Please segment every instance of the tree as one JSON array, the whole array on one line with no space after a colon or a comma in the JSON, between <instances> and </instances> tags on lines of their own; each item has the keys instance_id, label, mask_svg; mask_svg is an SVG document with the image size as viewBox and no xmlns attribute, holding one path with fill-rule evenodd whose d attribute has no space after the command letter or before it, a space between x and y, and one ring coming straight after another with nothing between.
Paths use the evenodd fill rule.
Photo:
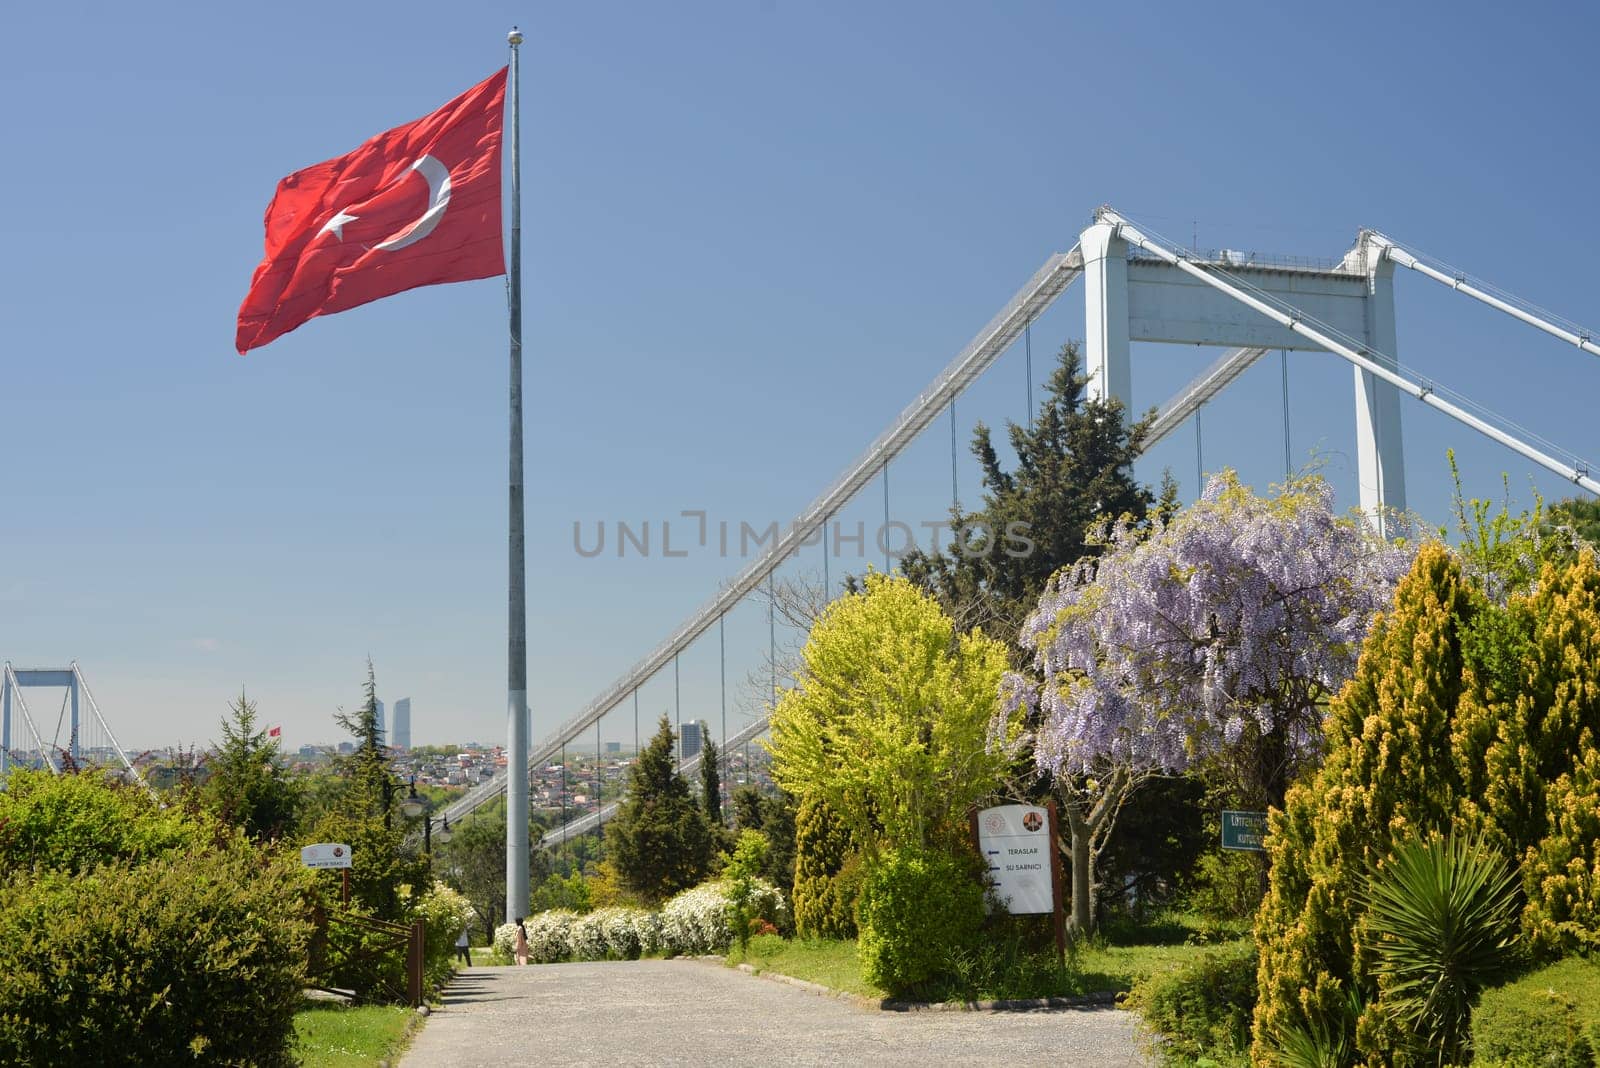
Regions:
<instances>
[{"instance_id":1,"label":"tree","mask_svg":"<svg viewBox=\"0 0 1600 1068\"><path fill-rule=\"evenodd\" d=\"M846 874L845 867L854 860L858 860L848 828L820 799L808 799L800 804L795 821L795 853L793 879L788 885L792 887L791 903L797 932L803 937L845 939L856 936L855 899L859 881L859 870Z\"/></svg>"},{"instance_id":2,"label":"tree","mask_svg":"<svg viewBox=\"0 0 1600 1068\"><path fill-rule=\"evenodd\" d=\"M506 889L505 814L504 800L500 800L475 812L452 826L451 841L439 847L439 868L444 882L467 897L482 924L486 939L491 939L495 928L506 913L505 893ZM540 845L540 824L530 819L530 897L550 874L550 856ZM528 903L524 903L522 911L527 911Z\"/></svg>"},{"instance_id":3,"label":"tree","mask_svg":"<svg viewBox=\"0 0 1600 1068\"><path fill-rule=\"evenodd\" d=\"M772 772L778 784L804 801L820 801L848 826L855 842L869 859L883 846L939 847L964 838L968 808L997 790L1007 758L987 746L986 732L995 718L995 694L1006 663L1005 646L977 632L959 633L937 603L906 580L875 574L868 574L862 591L835 600L808 636L795 686L784 693L771 717Z\"/></svg>"},{"instance_id":4,"label":"tree","mask_svg":"<svg viewBox=\"0 0 1600 1068\"><path fill-rule=\"evenodd\" d=\"M1095 866L1124 803L1141 782L1156 774L1208 767L1230 784L1235 803L1262 808L1277 805L1299 765L1315 754L1320 722L1319 702L1349 676L1371 617L1386 601L1410 553L1333 514L1331 490L1318 478L1291 482L1276 498L1259 499L1228 473L1211 478L1201 502L1145 533L1126 520L1108 528L1103 556L1081 561L1052 580L1022 630L1020 643L1034 654L1031 672L1008 674L1002 693L1003 710L1023 710L1037 729L1026 737L1039 775L1054 784L1070 835L1074 930L1094 928Z\"/></svg>"},{"instance_id":5,"label":"tree","mask_svg":"<svg viewBox=\"0 0 1600 1068\"><path fill-rule=\"evenodd\" d=\"M1600 547L1600 501L1590 497L1572 497L1554 503L1544 515L1552 531L1561 527L1570 528L1571 532L1591 546Z\"/></svg>"},{"instance_id":6,"label":"tree","mask_svg":"<svg viewBox=\"0 0 1600 1068\"><path fill-rule=\"evenodd\" d=\"M1091 527L1104 519L1124 516L1142 524L1155 498L1133 478L1133 465L1148 435L1149 418L1128 426L1121 401L1089 399L1076 343L1069 342L1061 348L1058 365L1045 386L1045 397L1032 426L1008 425L1009 439L1018 462L1014 472L1003 469L986 425L975 427L971 448L982 469L983 507L972 513L951 510L951 545L929 554L915 549L900 560L901 572L919 587L933 594L961 631L977 627L1005 643L1014 643L1023 622L1055 572L1100 549L1087 537ZM1176 489L1169 483L1163 490L1163 507L1171 509Z\"/></svg>"},{"instance_id":7,"label":"tree","mask_svg":"<svg viewBox=\"0 0 1600 1068\"><path fill-rule=\"evenodd\" d=\"M375 672L369 659L362 707L352 715L339 711L334 718L357 741L353 753L335 760L333 769L340 780L324 810L304 836L310 842L338 841L350 844L354 863L349 876L352 900L381 918L398 922L406 919L408 894L422 894L431 883L429 859L408 840L408 829L403 818L397 818L398 790L377 725ZM325 884L331 894L333 883Z\"/></svg>"},{"instance_id":8,"label":"tree","mask_svg":"<svg viewBox=\"0 0 1600 1068\"><path fill-rule=\"evenodd\" d=\"M763 875L773 886L787 889L795 886L796 844L796 802L794 796L781 790L774 796L765 796L755 786L747 785L734 790L731 798L735 831L752 830L760 831L769 843Z\"/></svg>"},{"instance_id":9,"label":"tree","mask_svg":"<svg viewBox=\"0 0 1600 1068\"><path fill-rule=\"evenodd\" d=\"M258 727L257 706L242 693L221 722L223 740L209 756L210 775L201 791L206 803L221 819L244 830L247 835L261 842L294 834L301 793L297 781L287 774L281 764L277 740L268 738L265 727Z\"/></svg>"},{"instance_id":10,"label":"tree","mask_svg":"<svg viewBox=\"0 0 1600 1068\"><path fill-rule=\"evenodd\" d=\"M700 774L702 793L702 802L708 823L712 828L722 828L724 824L720 770L720 762L721 756L715 744L702 729L703 742L700 767Z\"/></svg>"},{"instance_id":11,"label":"tree","mask_svg":"<svg viewBox=\"0 0 1600 1068\"><path fill-rule=\"evenodd\" d=\"M605 832L609 857L624 887L651 905L658 903L678 892L696 885L709 871L711 836L703 811L695 803L686 781L673 764L674 738L671 722L663 714L656 734L632 766L627 797Z\"/></svg>"}]
</instances>

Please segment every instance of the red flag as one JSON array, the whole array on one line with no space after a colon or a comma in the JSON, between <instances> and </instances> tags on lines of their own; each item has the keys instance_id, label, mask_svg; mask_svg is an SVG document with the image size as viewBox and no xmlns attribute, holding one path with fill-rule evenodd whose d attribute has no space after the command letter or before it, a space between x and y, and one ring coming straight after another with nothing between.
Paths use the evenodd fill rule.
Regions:
<instances>
[{"instance_id":1,"label":"red flag","mask_svg":"<svg viewBox=\"0 0 1600 1068\"><path fill-rule=\"evenodd\" d=\"M267 737L272 738L280 738L282 733L281 725L274 725L267 730Z\"/></svg>"},{"instance_id":2,"label":"red flag","mask_svg":"<svg viewBox=\"0 0 1600 1068\"><path fill-rule=\"evenodd\" d=\"M506 73L503 69L432 114L372 138L352 153L300 170L282 180L265 216L265 254L239 312L236 345L241 354L265 344L315 317L344 310L415 287L502 275L501 151Z\"/></svg>"}]
</instances>

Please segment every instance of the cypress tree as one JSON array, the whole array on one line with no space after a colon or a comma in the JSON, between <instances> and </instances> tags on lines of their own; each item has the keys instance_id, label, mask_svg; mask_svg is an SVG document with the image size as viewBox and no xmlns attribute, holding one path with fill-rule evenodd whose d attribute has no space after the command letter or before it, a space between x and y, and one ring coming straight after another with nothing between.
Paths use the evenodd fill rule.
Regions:
<instances>
[{"instance_id":1,"label":"cypress tree","mask_svg":"<svg viewBox=\"0 0 1600 1068\"><path fill-rule=\"evenodd\" d=\"M841 879L841 872L853 855L851 836L847 826L820 799L808 799L800 802L794 824L794 879L792 901L796 930L801 936L824 938L852 938L857 934L854 913L855 889L848 878Z\"/></svg>"},{"instance_id":2,"label":"cypress tree","mask_svg":"<svg viewBox=\"0 0 1600 1068\"><path fill-rule=\"evenodd\" d=\"M1470 620L1471 600L1456 559L1443 546L1424 546L1412 569L1398 587L1392 612L1373 623L1355 675L1331 706L1326 725L1328 760L1315 776L1290 788L1283 811L1272 811L1267 846L1272 865L1268 893L1258 913L1256 935L1260 950L1253 1056L1266 1064L1282 1030L1315 1022L1334 1027L1344 1019L1350 990L1371 991L1370 960L1358 932L1357 894L1367 869L1389 853L1396 835L1447 827L1461 786L1451 756L1450 717L1462 694L1461 629Z\"/></svg>"},{"instance_id":3,"label":"cypress tree","mask_svg":"<svg viewBox=\"0 0 1600 1068\"><path fill-rule=\"evenodd\" d=\"M608 856L623 886L650 904L657 903L700 882L708 873L712 838L703 810L695 802L685 778L674 769L674 736L671 724L663 714L657 733L632 767L627 797L606 833Z\"/></svg>"},{"instance_id":4,"label":"cypress tree","mask_svg":"<svg viewBox=\"0 0 1600 1068\"><path fill-rule=\"evenodd\" d=\"M720 774L720 754L715 744L709 737L702 723L702 736L703 740L700 773L702 792L702 803L708 823L714 828L721 828L724 824L724 820Z\"/></svg>"}]
</instances>

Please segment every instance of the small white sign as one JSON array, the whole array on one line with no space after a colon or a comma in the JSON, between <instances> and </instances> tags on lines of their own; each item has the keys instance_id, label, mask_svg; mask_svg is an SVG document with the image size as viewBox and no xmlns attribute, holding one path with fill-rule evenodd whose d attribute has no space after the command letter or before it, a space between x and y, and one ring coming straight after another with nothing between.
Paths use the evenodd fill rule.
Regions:
<instances>
[{"instance_id":1,"label":"small white sign","mask_svg":"<svg viewBox=\"0 0 1600 1068\"><path fill-rule=\"evenodd\" d=\"M342 843L324 843L302 847L301 858L304 866L315 869L339 869L352 867L350 846Z\"/></svg>"},{"instance_id":2,"label":"small white sign","mask_svg":"<svg viewBox=\"0 0 1600 1068\"><path fill-rule=\"evenodd\" d=\"M1047 808L1028 805L1004 805L981 810L977 816L979 850L987 862L997 896L1010 914L1052 914L1055 908L1052 878L1052 844Z\"/></svg>"}]
</instances>

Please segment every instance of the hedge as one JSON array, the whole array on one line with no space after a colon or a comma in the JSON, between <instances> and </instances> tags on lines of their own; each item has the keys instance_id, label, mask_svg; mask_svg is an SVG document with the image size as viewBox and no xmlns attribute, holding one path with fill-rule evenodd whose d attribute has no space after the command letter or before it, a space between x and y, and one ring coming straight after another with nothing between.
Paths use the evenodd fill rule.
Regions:
<instances>
[{"instance_id":1,"label":"hedge","mask_svg":"<svg viewBox=\"0 0 1600 1068\"><path fill-rule=\"evenodd\" d=\"M1218 1057L1241 1060L1250 1047L1252 1017L1257 999L1258 950L1253 940L1247 939L1206 952L1181 966L1146 977L1136 984L1127 1001L1141 1012L1148 1027L1160 1036L1167 1051L1189 1058Z\"/></svg>"},{"instance_id":2,"label":"hedge","mask_svg":"<svg viewBox=\"0 0 1600 1068\"><path fill-rule=\"evenodd\" d=\"M1537 1065L1552 1068L1590 1068L1600 1062L1600 962L1573 957L1534 972L1513 983L1484 992L1471 1021L1475 1065L1520 1068Z\"/></svg>"},{"instance_id":3,"label":"hedge","mask_svg":"<svg viewBox=\"0 0 1600 1068\"><path fill-rule=\"evenodd\" d=\"M160 1065L246 1063L260 1065L292 1064L293 1016L301 1002L309 934L309 884L295 856L272 857L239 841L217 852L163 857L80 872L29 872L0 886L0 1064L95 1064L108 1062Z\"/></svg>"}]
</instances>

